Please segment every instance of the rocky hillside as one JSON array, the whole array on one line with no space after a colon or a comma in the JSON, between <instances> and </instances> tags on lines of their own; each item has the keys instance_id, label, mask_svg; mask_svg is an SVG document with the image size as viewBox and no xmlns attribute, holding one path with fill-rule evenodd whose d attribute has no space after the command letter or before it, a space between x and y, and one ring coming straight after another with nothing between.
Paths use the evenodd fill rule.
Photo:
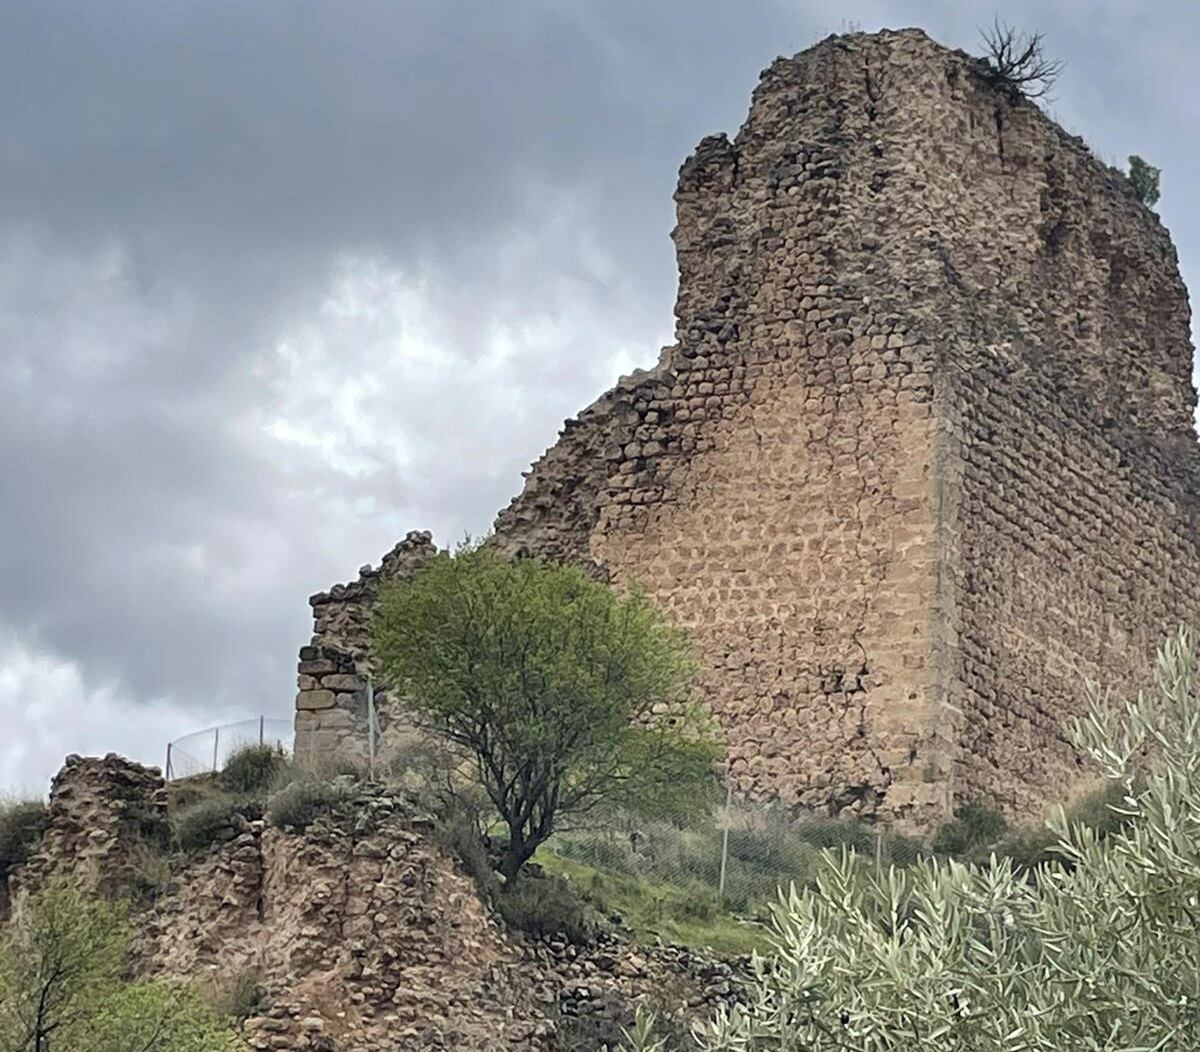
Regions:
<instances>
[{"instance_id":1,"label":"rocky hillside","mask_svg":"<svg viewBox=\"0 0 1200 1052\"><path fill-rule=\"evenodd\" d=\"M137 964L146 975L197 979L212 991L257 988L244 1028L250 1048L323 1052L440 1049L517 1051L597 1048L618 1034L638 1002L687 1006L696 1011L731 993L730 966L680 948L636 946L609 932L577 946L560 937L537 939L509 931L481 898L473 881L433 838L433 820L406 794L380 785L344 784L337 803L301 830L279 828L254 807L233 811L201 849L184 852L170 847L167 790L158 771L110 755L102 759L71 756L53 783L47 826L33 854L7 880L13 904L59 878L85 884L102 895L132 897L138 911Z\"/></svg>"}]
</instances>

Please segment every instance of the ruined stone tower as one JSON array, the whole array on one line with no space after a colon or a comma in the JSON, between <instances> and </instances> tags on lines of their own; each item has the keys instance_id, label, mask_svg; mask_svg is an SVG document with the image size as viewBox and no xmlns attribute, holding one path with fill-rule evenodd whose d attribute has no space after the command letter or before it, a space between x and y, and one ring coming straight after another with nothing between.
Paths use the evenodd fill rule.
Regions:
<instances>
[{"instance_id":1,"label":"ruined stone tower","mask_svg":"<svg viewBox=\"0 0 1200 1052\"><path fill-rule=\"evenodd\" d=\"M1188 303L1168 234L1116 173L1035 108L989 84L975 61L912 30L834 37L765 71L739 134L706 138L682 167L676 196L679 281L676 340L653 370L626 378L568 425L495 525L503 550L583 562L617 586L639 580L692 632L703 662L702 689L727 739L735 790L750 797L777 797L825 812L879 814L922 828L946 816L955 803L982 798L1025 817L1071 794L1082 776L1062 730L1081 704L1085 679L1127 690L1144 680L1155 645L1181 620L1200 624L1200 446L1196 445ZM298 748L314 747L321 716L298 714ZM342 644L319 630L311 660ZM349 712L360 694L319 703Z\"/></svg>"}]
</instances>

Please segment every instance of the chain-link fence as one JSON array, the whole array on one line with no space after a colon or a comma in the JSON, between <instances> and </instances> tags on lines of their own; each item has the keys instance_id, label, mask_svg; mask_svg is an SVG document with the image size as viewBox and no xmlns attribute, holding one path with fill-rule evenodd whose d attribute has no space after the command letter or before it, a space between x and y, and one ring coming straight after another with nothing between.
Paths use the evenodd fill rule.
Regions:
<instances>
[{"instance_id":1,"label":"chain-link fence","mask_svg":"<svg viewBox=\"0 0 1200 1052\"><path fill-rule=\"evenodd\" d=\"M290 755L293 747L294 731L292 720L258 717L210 728L187 735L168 743L166 753L165 778L170 780L220 771L230 756L245 747L255 745L269 745L278 747Z\"/></svg>"},{"instance_id":2,"label":"chain-link fence","mask_svg":"<svg viewBox=\"0 0 1200 1052\"><path fill-rule=\"evenodd\" d=\"M794 817L783 807L726 800L723 805L675 820L627 817L557 834L546 847L554 855L605 874L618 874L654 885L681 890L719 902L729 910L747 916L763 916L777 899L779 889L794 881L799 887L813 880L821 866L823 849L850 848L866 861L907 866L928 851L924 844L861 822Z\"/></svg>"}]
</instances>

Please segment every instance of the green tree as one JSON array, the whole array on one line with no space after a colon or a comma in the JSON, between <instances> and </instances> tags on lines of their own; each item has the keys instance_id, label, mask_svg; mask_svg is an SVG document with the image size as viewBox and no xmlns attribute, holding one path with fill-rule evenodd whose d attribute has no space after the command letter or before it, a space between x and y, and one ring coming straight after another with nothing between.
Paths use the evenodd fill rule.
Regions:
<instances>
[{"instance_id":1,"label":"green tree","mask_svg":"<svg viewBox=\"0 0 1200 1052\"><path fill-rule=\"evenodd\" d=\"M1153 207L1160 200L1160 182L1161 170L1149 164L1139 156L1132 154L1129 158L1129 166L1128 179L1138 199L1148 207Z\"/></svg>"},{"instance_id":2,"label":"green tree","mask_svg":"<svg viewBox=\"0 0 1200 1052\"><path fill-rule=\"evenodd\" d=\"M157 981L133 981L128 978L129 950L132 934L123 904L89 898L76 889L60 884L28 900L0 933L0 1052L229 1052L242 1047L231 1027L206 1005L191 986Z\"/></svg>"},{"instance_id":3,"label":"green tree","mask_svg":"<svg viewBox=\"0 0 1200 1052\"><path fill-rule=\"evenodd\" d=\"M34 799L9 801L0 799L0 884L13 869L25 862L41 836L47 820L47 806L44 800Z\"/></svg>"},{"instance_id":4,"label":"green tree","mask_svg":"<svg viewBox=\"0 0 1200 1052\"><path fill-rule=\"evenodd\" d=\"M1118 708L1093 689L1087 714L1074 728L1074 742L1120 790L1117 806L1125 821L1102 837L1086 823L1071 823L1060 808L1050 824L1067 865L1047 861L1031 883L1005 859L977 867L930 858L904 872L856 866L849 857L831 858L814 892L789 892L775 916L776 956L759 961L747 1005L720 1012L699 1030L700 1047L709 1052L876 1052L917 1049L933 1052L1143 1052L1200 1048L1200 681L1195 636L1182 631L1160 650L1155 689Z\"/></svg>"},{"instance_id":5,"label":"green tree","mask_svg":"<svg viewBox=\"0 0 1200 1052\"><path fill-rule=\"evenodd\" d=\"M509 834L499 870L509 884L516 881L523 865L559 826L605 805L663 812L688 810L700 801L716 752L690 691L696 666L686 637L641 590L620 594L576 569L524 559L511 562L486 545L434 557L410 582L396 582L382 594L373 629L375 651L387 680L401 691L407 716L448 743L482 786Z\"/></svg>"}]
</instances>

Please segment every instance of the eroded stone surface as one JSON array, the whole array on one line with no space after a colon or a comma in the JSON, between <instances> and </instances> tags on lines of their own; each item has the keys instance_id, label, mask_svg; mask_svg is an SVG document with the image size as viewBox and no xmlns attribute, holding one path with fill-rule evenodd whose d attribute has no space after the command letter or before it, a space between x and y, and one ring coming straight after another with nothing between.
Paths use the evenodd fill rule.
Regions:
<instances>
[{"instance_id":1,"label":"eroded stone surface","mask_svg":"<svg viewBox=\"0 0 1200 1052\"><path fill-rule=\"evenodd\" d=\"M144 852L163 850L169 838L166 795L160 769L144 766L110 753L105 758L70 756L52 781L46 827L37 848L9 879L14 899L30 888L41 888L58 879L71 880L106 895L126 896L137 893L144 880Z\"/></svg>"}]
</instances>

